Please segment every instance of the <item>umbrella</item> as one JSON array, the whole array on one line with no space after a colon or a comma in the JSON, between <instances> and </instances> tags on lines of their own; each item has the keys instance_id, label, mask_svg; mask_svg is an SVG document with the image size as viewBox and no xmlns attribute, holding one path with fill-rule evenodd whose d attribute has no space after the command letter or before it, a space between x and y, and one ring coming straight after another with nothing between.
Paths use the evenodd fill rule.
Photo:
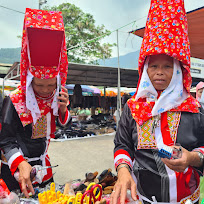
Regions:
<instances>
[{"instance_id":1,"label":"umbrella","mask_svg":"<svg viewBox=\"0 0 204 204\"><path fill-rule=\"evenodd\" d=\"M97 94L101 94L101 90L93 86L88 86L93 89L94 92L92 93Z\"/></svg>"},{"instance_id":2,"label":"umbrella","mask_svg":"<svg viewBox=\"0 0 204 204\"><path fill-rule=\"evenodd\" d=\"M65 88L69 90L73 90L75 85L73 84L67 84L66 83Z\"/></svg>"},{"instance_id":3,"label":"umbrella","mask_svg":"<svg viewBox=\"0 0 204 204\"><path fill-rule=\"evenodd\" d=\"M94 90L88 86L86 85L81 85L82 91L83 92L89 92L94 93Z\"/></svg>"}]
</instances>

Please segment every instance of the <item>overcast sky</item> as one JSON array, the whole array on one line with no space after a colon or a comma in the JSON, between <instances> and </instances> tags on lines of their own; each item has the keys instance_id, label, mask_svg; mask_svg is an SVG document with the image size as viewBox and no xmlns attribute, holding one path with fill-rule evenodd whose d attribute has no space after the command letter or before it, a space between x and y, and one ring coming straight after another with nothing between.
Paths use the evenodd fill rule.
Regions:
<instances>
[{"instance_id":1,"label":"overcast sky","mask_svg":"<svg viewBox=\"0 0 204 204\"><path fill-rule=\"evenodd\" d=\"M60 4L65 2L72 3L79 7L86 13L92 14L96 22L96 25L104 24L108 30L113 31L123 26L136 20L136 23L133 23L121 29L120 28L119 37L120 54L124 54L128 52L132 52L138 50L141 44L141 39L132 35L128 35L127 32L131 30L145 26L146 19L148 12L150 4L150 0L84 0L47 0L47 5L51 6ZM15 12L4 8L0 7L0 48L13 48L21 46L21 40L16 37L22 33L24 14ZM0 0L0 6L4 6L24 13L26 7L33 8L38 8L39 0ZM204 0L185 0L185 5L186 11L194 10L200 7L204 6ZM112 32L111 36L105 38L104 41L114 43L112 42L116 42L116 32ZM114 55L117 53L114 51Z\"/></svg>"}]
</instances>

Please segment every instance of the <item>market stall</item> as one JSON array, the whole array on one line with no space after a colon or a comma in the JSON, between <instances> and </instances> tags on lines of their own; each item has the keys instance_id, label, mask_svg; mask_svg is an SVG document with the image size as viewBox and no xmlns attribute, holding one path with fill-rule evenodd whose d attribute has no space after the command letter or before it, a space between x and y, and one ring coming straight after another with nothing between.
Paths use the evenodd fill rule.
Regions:
<instances>
[{"instance_id":1,"label":"market stall","mask_svg":"<svg viewBox=\"0 0 204 204\"><path fill-rule=\"evenodd\" d=\"M61 141L59 142L70 140L87 138L100 136L109 135L111 136L115 134L115 131L116 125L113 119L112 115L99 113L98 115L92 115L87 116L84 112L83 114L79 114L78 116L73 116L72 119L72 123L69 127L61 128L59 127L55 133L55 138L51 139L51 141Z\"/></svg>"},{"instance_id":2,"label":"market stall","mask_svg":"<svg viewBox=\"0 0 204 204\"><path fill-rule=\"evenodd\" d=\"M18 204L18 203L29 204L27 203L34 204L48 204L67 203L71 204L82 203L80 204L86 203L86 204L90 203L94 203L99 202L97 203L105 204L110 202L110 195L117 180L117 176L113 174L111 168L105 170L99 174L97 171L93 172L89 172L85 174L85 179L78 179L68 182L63 185L60 185L54 182L50 183L44 187L34 187L35 193L33 196L30 192L29 194L30 198L25 198L23 194L18 190L10 192L6 185L2 179L0 179L0 199L1 203ZM40 178L43 170L36 167L38 166L34 166L33 169L35 173L34 173L37 178Z\"/></svg>"},{"instance_id":3,"label":"market stall","mask_svg":"<svg viewBox=\"0 0 204 204\"><path fill-rule=\"evenodd\" d=\"M72 124L68 127L59 127L55 133L55 138L50 141L63 141L77 139L88 138L94 136L94 137L98 136L107 135L114 135L116 128L116 122L113 117L115 112L117 108L117 93L114 95L105 96L97 94L89 96L83 95L83 90L86 90L80 85L76 85L74 92L73 90L73 95L70 95L69 98L70 101L69 110L72 116ZM123 93L121 102L122 102L123 106L132 95L128 94L128 89L126 88ZM108 88L107 91L112 92L117 89L112 88ZM129 89L129 91L133 91L135 89Z\"/></svg>"},{"instance_id":4,"label":"market stall","mask_svg":"<svg viewBox=\"0 0 204 204\"><path fill-rule=\"evenodd\" d=\"M97 137L95 136L109 135L115 134L116 127L116 123L113 116L116 110L117 106L117 89L113 88L107 88L105 96L103 94L99 94L99 90L97 88L93 89L93 85L92 87L77 84L75 85L66 85L65 87L68 89L72 89L73 93L69 95L69 99L70 103L69 106L69 110L72 116L72 124L68 127L63 128L58 126L58 130L55 133L55 138L50 141L63 141L77 139L88 138L92 136ZM128 89L124 87L122 97L122 103L124 106L125 102L132 96L127 92L135 89ZM84 94L84 92L88 93L92 91L91 95ZM107 92L109 95L107 96Z\"/></svg>"}]
</instances>

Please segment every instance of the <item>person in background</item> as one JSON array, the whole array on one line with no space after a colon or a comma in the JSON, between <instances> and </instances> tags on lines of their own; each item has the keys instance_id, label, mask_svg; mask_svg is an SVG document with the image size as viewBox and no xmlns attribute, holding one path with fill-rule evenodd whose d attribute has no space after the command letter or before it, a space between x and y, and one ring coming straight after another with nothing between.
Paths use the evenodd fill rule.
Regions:
<instances>
[{"instance_id":1,"label":"person in background","mask_svg":"<svg viewBox=\"0 0 204 204\"><path fill-rule=\"evenodd\" d=\"M118 123L120 119L120 115L118 110L116 109L113 115L113 118L116 124ZM123 108L122 109L123 111Z\"/></svg>"},{"instance_id":2,"label":"person in background","mask_svg":"<svg viewBox=\"0 0 204 204\"><path fill-rule=\"evenodd\" d=\"M23 34L20 66L21 76L21 84L17 89L4 99L2 111L2 128L0 136L0 143L2 164L1 169L1 177L5 182L10 190L21 189L25 196L29 197L28 192L35 193L32 184L38 185L37 182L31 183L30 174L33 165L41 165L42 167L51 166L49 157L47 153L50 141L50 138L54 137L54 133L56 128L55 121L57 117L60 125L65 126L70 122L70 115L67 108L69 101L68 93L64 85L66 81L68 68L68 64L62 16L60 12L45 11L26 8L25 21ZM48 183L53 181L52 169L50 168L42 171L44 175L42 179L41 188ZM58 33L63 38L57 39L55 35L53 40L53 33L60 32ZM31 37L33 42L43 41L40 43L28 44ZM42 46L53 44L52 50ZM17 180L13 177L19 173ZM54 50L57 46L61 49ZM35 59L36 49L38 54ZM39 54L43 50L42 56ZM56 60L56 65L52 60ZM52 31L53 26L56 28ZM34 18L38 15L38 19ZM54 43L59 42L59 44Z\"/></svg>"},{"instance_id":3,"label":"person in background","mask_svg":"<svg viewBox=\"0 0 204 204\"><path fill-rule=\"evenodd\" d=\"M200 194L200 172L203 172L204 160L204 111L196 99L190 95L190 90L192 79L190 73L190 49L187 28L187 21L184 6L184 0L168 0L161 1L155 0L151 0L151 3L144 34L143 42L140 50L139 65L138 64L139 78L136 93L127 103L124 107L119 123L114 141L115 145L114 152L114 162L118 177L112 193L110 203L117 204L120 197L120 204L124 204L126 199L127 189L130 189L133 200L139 200L143 203L184 203L189 199L194 203L198 203ZM178 157L162 158L159 152L162 148L170 152L173 148L180 153Z\"/></svg>"},{"instance_id":4,"label":"person in background","mask_svg":"<svg viewBox=\"0 0 204 204\"><path fill-rule=\"evenodd\" d=\"M130 98L129 95L124 94L121 99L121 107L122 105L121 109L121 113L122 113L124 106L129 98ZM116 124L118 123L120 119L120 115L118 110L116 109L113 115L113 118Z\"/></svg>"},{"instance_id":5,"label":"person in background","mask_svg":"<svg viewBox=\"0 0 204 204\"><path fill-rule=\"evenodd\" d=\"M73 92L72 102L71 104L72 108L82 107L83 103L83 98L81 85L79 84L75 84Z\"/></svg>"},{"instance_id":6,"label":"person in background","mask_svg":"<svg viewBox=\"0 0 204 204\"><path fill-rule=\"evenodd\" d=\"M196 87L196 98L200 103L202 106L203 108L204 106L204 91L203 93L204 86L204 82L199 82Z\"/></svg>"}]
</instances>

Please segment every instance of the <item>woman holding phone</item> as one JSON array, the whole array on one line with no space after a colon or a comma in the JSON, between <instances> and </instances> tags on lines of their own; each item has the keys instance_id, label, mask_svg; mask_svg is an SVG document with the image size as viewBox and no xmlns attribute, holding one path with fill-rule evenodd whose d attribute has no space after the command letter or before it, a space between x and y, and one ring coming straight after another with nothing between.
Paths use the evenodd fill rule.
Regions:
<instances>
[{"instance_id":1,"label":"woman holding phone","mask_svg":"<svg viewBox=\"0 0 204 204\"><path fill-rule=\"evenodd\" d=\"M4 99L2 111L2 129L0 137L1 158L2 158L1 176L10 190L21 189L27 198L30 190L34 195L34 190L30 178L30 173L33 165L51 166L47 152L50 141L50 138L54 137L54 133L56 128L55 119L58 118L59 124L65 126L70 122L70 115L67 108L69 103L69 99L67 90L64 86L67 76L68 64L63 23L61 12L53 12L30 9L26 9L25 20L22 42L21 60L20 64L21 74L21 84L17 89ZM45 185L53 180L52 171L50 167L43 172L44 176L41 185ZM14 175L18 170L19 174L19 183L15 180ZM41 50L47 55L38 55ZM37 21L34 17L34 14L39 17ZM39 35L42 41L39 44ZM46 46L52 46L51 50ZM41 25L39 28L39 21L41 21ZM55 62L59 63L55 66ZM58 50L53 50L58 47ZM37 43L31 44L36 41ZM60 86L62 90L60 92Z\"/></svg>"}]
</instances>

